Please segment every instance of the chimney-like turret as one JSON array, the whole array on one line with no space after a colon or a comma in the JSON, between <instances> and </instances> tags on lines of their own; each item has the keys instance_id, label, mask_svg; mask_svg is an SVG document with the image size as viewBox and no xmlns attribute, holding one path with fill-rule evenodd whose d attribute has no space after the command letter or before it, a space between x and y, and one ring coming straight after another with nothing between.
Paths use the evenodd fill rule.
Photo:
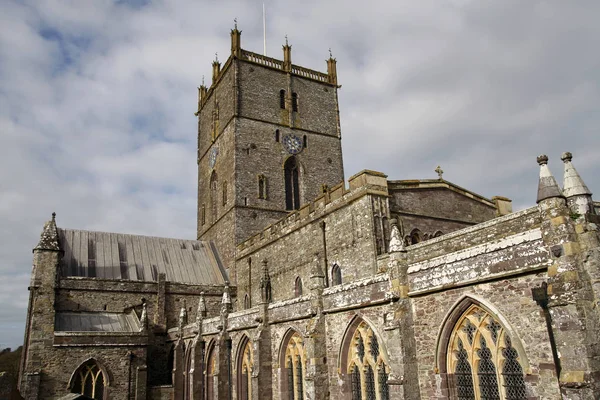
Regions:
<instances>
[{"instance_id":1,"label":"chimney-like turret","mask_svg":"<svg viewBox=\"0 0 600 400\"><path fill-rule=\"evenodd\" d=\"M219 61L218 62L218 57L216 53L215 54L215 59L212 64L213 69L212 70L212 82L213 84L216 83L220 73L220 69L221 65Z\"/></svg>"},{"instance_id":2,"label":"chimney-like turret","mask_svg":"<svg viewBox=\"0 0 600 400\"><path fill-rule=\"evenodd\" d=\"M336 59L332 57L331 48L329 51L330 56L328 60L325 61L327 61L327 65L328 79L329 83L337 85L337 63Z\"/></svg>"},{"instance_id":3,"label":"chimney-like turret","mask_svg":"<svg viewBox=\"0 0 600 400\"><path fill-rule=\"evenodd\" d=\"M235 18L234 23L235 21L234 29L231 30L231 55L237 58L241 58L241 31L238 30L237 25L237 21Z\"/></svg>"}]
</instances>

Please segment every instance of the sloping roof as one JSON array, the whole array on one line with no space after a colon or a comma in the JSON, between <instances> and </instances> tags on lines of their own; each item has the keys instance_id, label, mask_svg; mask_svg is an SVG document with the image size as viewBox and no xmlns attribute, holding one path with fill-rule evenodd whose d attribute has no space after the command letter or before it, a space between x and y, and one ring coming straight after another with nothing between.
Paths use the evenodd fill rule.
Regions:
<instances>
[{"instance_id":1,"label":"sloping roof","mask_svg":"<svg viewBox=\"0 0 600 400\"><path fill-rule=\"evenodd\" d=\"M112 233L65 229L58 228L59 243L64 255L61 260L61 276L66 277L93 277L105 279L118 279L140 281L156 281L159 273L166 273L166 281L190 284L222 284L228 280L214 244L209 242Z\"/></svg>"},{"instance_id":2,"label":"sloping roof","mask_svg":"<svg viewBox=\"0 0 600 400\"><path fill-rule=\"evenodd\" d=\"M136 332L140 331L140 324L138 318L133 312L127 313L93 312L59 312L56 314L55 327L55 331L62 332Z\"/></svg>"}]
</instances>

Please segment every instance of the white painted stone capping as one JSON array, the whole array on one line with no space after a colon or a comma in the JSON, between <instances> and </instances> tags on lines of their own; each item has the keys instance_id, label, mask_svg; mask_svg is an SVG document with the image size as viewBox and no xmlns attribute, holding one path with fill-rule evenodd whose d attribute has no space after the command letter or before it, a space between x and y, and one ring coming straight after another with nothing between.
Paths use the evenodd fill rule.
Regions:
<instances>
[{"instance_id":1,"label":"white painted stone capping","mask_svg":"<svg viewBox=\"0 0 600 400\"><path fill-rule=\"evenodd\" d=\"M410 265L408 269L408 274L420 271L434 268L459 261L475 257L484 254L489 253L524 243L539 240L542 238L541 228L536 228L531 230L513 235L494 241L475 246L431 259Z\"/></svg>"},{"instance_id":2,"label":"white painted stone capping","mask_svg":"<svg viewBox=\"0 0 600 400\"><path fill-rule=\"evenodd\" d=\"M436 238L426 240L419 243L410 245L405 247L405 250L409 253L414 250L424 247L442 242L456 237L475 232L491 227L491 226L528 216L539 216L539 210L537 206L534 206L529 208L484 222L465 228L445 234ZM485 242L485 237L483 237L482 242Z\"/></svg>"}]
</instances>

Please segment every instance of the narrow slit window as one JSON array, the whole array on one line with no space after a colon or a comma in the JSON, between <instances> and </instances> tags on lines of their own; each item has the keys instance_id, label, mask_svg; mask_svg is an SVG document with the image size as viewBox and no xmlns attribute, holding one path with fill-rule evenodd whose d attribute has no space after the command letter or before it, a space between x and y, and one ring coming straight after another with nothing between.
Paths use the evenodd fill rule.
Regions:
<instances>
[{"instance_id":1,"label":"narrow slit window","mask_svg":"<svg viewBox=\"0 0 600 400\"><path fill-rule=\"evenodd\" d=\"M263 175L259 175L258 178L258 198L261 199L267 199L267 178Z\"/></svg>"},{"instance_id":2,"label":"narrow slit window","mask_svg":"<svg viewBox=\"0 0 600 400\"><path fill-rule=\"evenodd\" d=\"M280 132L278 128L275 132L275 140L276 142L280 142Z\"/></svg>"},{"instance_id":3,"label":"narrow slit window","mask_svg":"<svg viewBox=\"0 0 600 400\"><path fill-rule=\"evenodd\" d=\"M307 135L304 135L303 138L303 148L307 148Z\"/></svg>"},{"instance_id":4,"label":"narrow slit window","mask_svg":"<svg viewBox=\"0 0 600 400\"><path fill-rule=\"evenodd\" d=\"M298 96L296 92L292 93L292 111L297 112L298 110Z\"/></svg>"}]
</instances>

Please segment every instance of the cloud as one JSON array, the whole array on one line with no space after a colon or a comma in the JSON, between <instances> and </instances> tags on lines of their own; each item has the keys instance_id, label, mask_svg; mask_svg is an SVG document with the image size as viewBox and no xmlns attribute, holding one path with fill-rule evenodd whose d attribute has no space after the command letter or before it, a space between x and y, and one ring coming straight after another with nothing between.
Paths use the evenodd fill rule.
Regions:
<instances>
[{"instance_id":1,"label":"cloud","mask_svg":"<svg viewBox=\"0 0 600 400\"><path fill-rule=\"evenodd\" d=\"M209 82L215 51L223 61L229 53L229 30L237 16L244 48L262 53L262 8L253 2L151 1L84 2L63 0L5 1L0 21L0 219L4 222L0 235L0 280L13 283L0 296L5 306L0 317L5 346L15 347L22 342L31 256L45 220L56 210L59 226L175 237L194 237L196 216L196 89L204 74ZM560 182L562 173L561 151L574 152L574 163L592 191L600 190L595 151L599 145L600 57L594 43L600 32L596 19L600 5L596 2L426 0L370 3L349 1L267 2L267 54L281 59L281 46L287 33L294 63L323 71L330 46L338 64L344 158L347 177L365 168L381 170L392 179L434 178L437 164L445 170L445 178L485 196L502 195L512 198L517 209L534 204L537 182L536 154L548 153L551 167Z\"/></svg>"}]
</instances>

